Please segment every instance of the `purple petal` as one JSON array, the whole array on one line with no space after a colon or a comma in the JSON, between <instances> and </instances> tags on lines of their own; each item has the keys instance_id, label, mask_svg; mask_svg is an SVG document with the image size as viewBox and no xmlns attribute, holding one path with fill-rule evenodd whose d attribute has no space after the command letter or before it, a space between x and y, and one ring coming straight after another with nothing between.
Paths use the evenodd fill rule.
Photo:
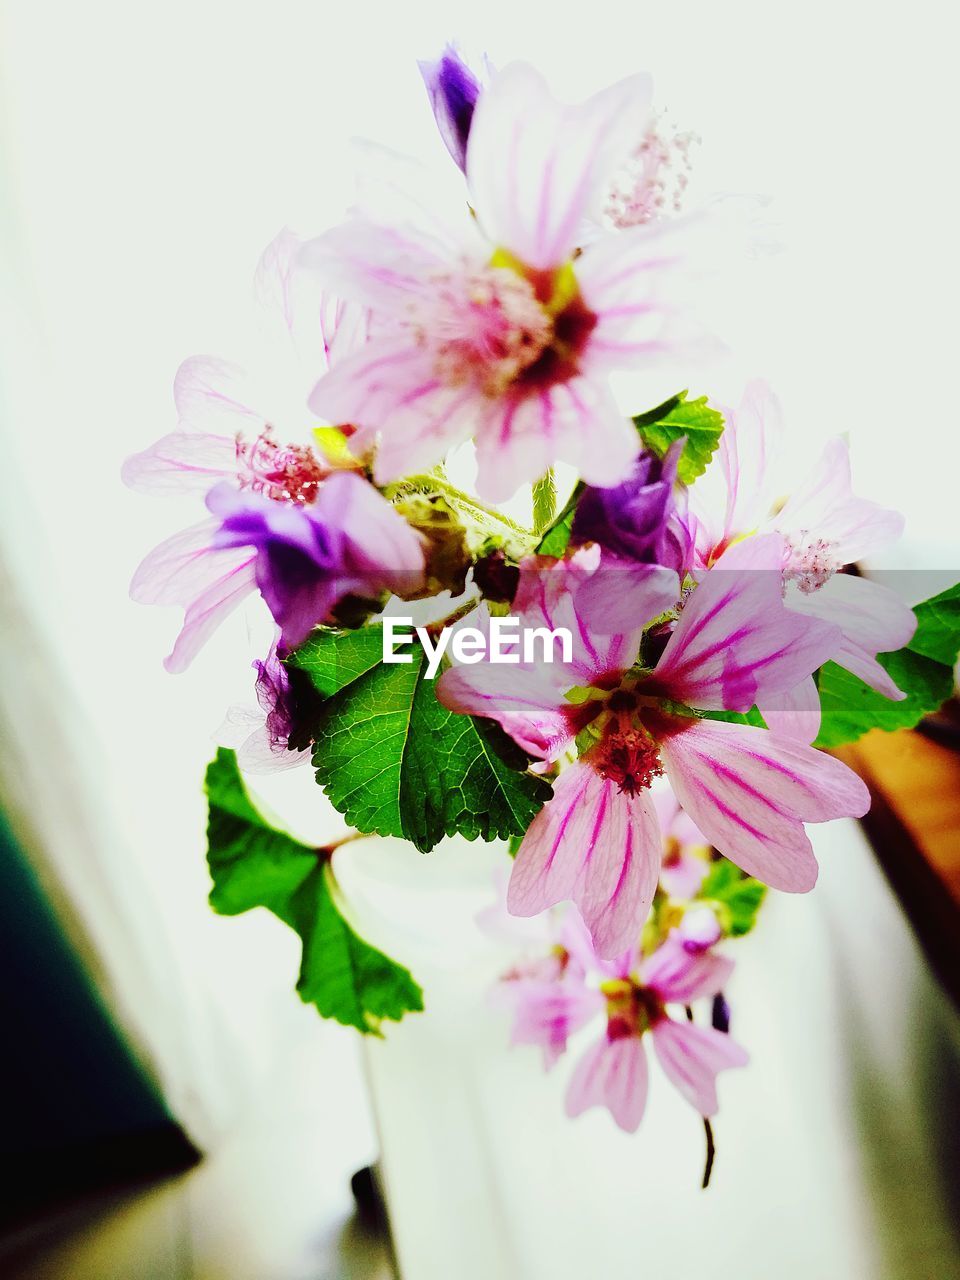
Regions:
<instances>
[{"instance_id":1,"label":"purple petal","mask_svg":"<svg viewBox=\"0 0 960 1280\"><path fill-rule=\"evenodd\" d=\"M467 145L474 113L481 91L479 82L469 67L453 47L448 47L440 59L434 62L420 61L419 67L427 89L434 115L442 138L451 156L460 169L465 171Z\"/></svg>"},{"instance_id":2,"label":"purple petal","mask_svg":"<svg viewBox=\"0 0 960 1280\"><path fill-rule=\"evenodd\" d=\"M734 967L734 961L708 951L687 950L681 933L674 929L661 946L646 959L641 967L639 976L643 985L655 991L663 1001L685 1004L716 994L727 983Z\"/></svg>"}]
</instances>

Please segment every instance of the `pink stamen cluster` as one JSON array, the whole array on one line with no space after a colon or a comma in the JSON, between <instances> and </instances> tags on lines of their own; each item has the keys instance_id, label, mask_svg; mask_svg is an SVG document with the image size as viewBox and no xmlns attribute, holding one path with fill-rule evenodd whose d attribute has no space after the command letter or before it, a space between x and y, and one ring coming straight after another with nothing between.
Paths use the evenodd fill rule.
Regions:
<instances>
[{"instance_id":1,"label":"pink stamen cluster","mask_svg":"<svg viewBox=\"0 0 960 1280\"><path fill-rule=\"evenodd\" d=\"M275 438L272 427L268 426L252 441L246 441L239 432L235 440L240 486L264 494L271 499L305 505L313 502L329 472L313 450L307 445L280 444Z\"/></svg>"},{"instance_id":2,"label":"pink stamen cluster","mask_svg":"<svg viewBox=\"0 0 960 1280\"><path fill-rule=\"evenodd\" d=\"M692 166L691 152L700 140L696 133L678 131L661 117L654 120L644 136L614 180L604 205L604 215L609 224L620 229L646 224L681 212Z\"/></svg>"},{"instance_id":3,"label":"pink stamen cluster","mask_svg":"<svg viewBox=\"0 0 960 1280\"><path fill-rule=\"evenodd\" d=\"M532 283L508 267L488 266L435 273L432 282L433 289L427 309L430 315L417 316L415 325L418 341L432 351L436 375L448 386L473 386L492 397L501 394L541 357L550 345L554 334L553 320L536 296Z\"/></svg>"},{"instance_id":4,"label":"pink stamen cluster","mask_svg":"<svg viewBox=\"0 0 960 1280\"><path fill-rule=\"evenodd\" d=\"M784 569L784 583L795 581L800 591L806 594L812 594L821 588L842 566L832 543L821 537L815 537L806 529L788 541Z\"/></svg>"}]
</instances>

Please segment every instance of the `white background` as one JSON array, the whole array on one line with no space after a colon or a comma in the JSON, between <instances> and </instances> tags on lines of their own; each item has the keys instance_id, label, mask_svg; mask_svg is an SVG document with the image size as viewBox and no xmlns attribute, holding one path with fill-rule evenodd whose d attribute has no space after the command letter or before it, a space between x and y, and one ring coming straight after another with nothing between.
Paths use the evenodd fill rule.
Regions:
<instances>
[{"instance_id":1,"label":"white background","mask_svg":"<svg viewBox=\"0 0 960 1280\"><path fill-rule=\"evenodd\" d=\"M708 189L775 196L769 215L787 250L767 263L757 293L728 299L738 371L768 375L784 400L797 458L809 461L826 434L849 432L860 492L906 511L909 533L893 564L950 569L958 564L957 248L955 13L950 5L711 3L470 4L250 3L7 0L3 21L3 204L0 541L57 723L47 733L28 709L36 690L7 687L7 714L18 713L15 757L37 772L30 794L50 794L49 841L57 829L57 798L73 778L90 839L59 871L98 942L119 1005L151 1052L178 1109L203 1136L216 1132L291 1046L343 1043L289 995L296 947L270 919L215 920L206 909L200 777L225 706L248 697L244 620L236 619L183 677L166 676L159 664L178 626L177 614L130 605L126 585L141 554L196 513L125 492L117 476L122 458L173 428L172 377L181 358L200 352L243 358L252 340L251 276L260 250L285 223L305 235L322 230L350 200L353 134L443 160L415 64L453 37L501 65L515 57L534 59L562 95L578 97L640 67L654 72L658 103L702 136L699 180ZM305 773L284 788L316 803ZM711 391L710 374L692 370L690 387Z\"/></svg>"}]
</instances>

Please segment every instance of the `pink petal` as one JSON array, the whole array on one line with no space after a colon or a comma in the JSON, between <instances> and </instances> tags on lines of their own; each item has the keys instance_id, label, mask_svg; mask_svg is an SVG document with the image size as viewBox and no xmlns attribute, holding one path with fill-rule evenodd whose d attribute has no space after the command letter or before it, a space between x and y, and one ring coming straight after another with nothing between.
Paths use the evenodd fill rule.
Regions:
<instances>
[{"instance_id":1,"label":"pink petal","mask_svg":"<svg viewBox=\"0 0 960 1280\"><path fill-rule=\"evenodd\" d=\"M749 726L701 720L665 737L661 743L662 756L671 785L682 805L712 844L745 871L777 889L803 893L814 886L818 866L801 823L825 821L840 816L862 816L870 806L870 795L859 777L837 760L803 744L783 739L765 730Z\"/></svg>"},{"instance_id":2,"label":"pink petal","mask_svg":"<svg viewBox=\"0 0 960 1280\"><path fill-rule=\"evenodd\" d=\"M577 592L577 608L584 616L590 618L593 629L601 634L613 632L626 633L637 630L676 605L680 596L680 582L676 572L658 565L632 564L605 556L599 569Z\"/></svg>"},{"instance_id":3,"label":"pink petal","mask_svg":"<svg viewBox=\"0 0 960 1280\"><path fill-rule=\"evenodd\" d=\"M254 397L248 377L243 369L232 363L214 357L196 356L184 361L179 368L174 381L174 398L181 428L234 438L239 431L255 436L263 430L266 423L265 415L251 404Z\"/></svg>"},{"instance_id":4,"label":"pink petal","mask_svg":"<svg viewBox=\"0 0 960 1280\"><path fill-rule=\"evenodd\" d=\"M489 408L484 397L471 388L443 386L436 377L429 359L409 337L402 336L371 338L361 350L341 361L317 383L307 402L312 411L334 424L350 423L360 428L350 439L351 448L358 456L380 441L375 464L376 481L381 484L424 469L439 461L453 446L467 439Z\"/></svg>"},{"instance_id":5,"label":"pink petal","mask_svg":"<svg viewBox=\"0 0 960 1280\"><path fill-rule=\"evenodd\" d=\"M576 108L557 103L539 74L529 65L514 63L498 73L481 96L473 117L467 152L467 174L473 206L483 230L494 244L505 248L530 267L543 269L559 267L569 259L586 213L619 162L643 135L650 108L651 82L647 76L635 76L616 84Z\"/></svg>"},{"instance_id":6,"label":"pink petal","mask_svg":"<svg viewBox=\"0 0 960 1280\"><path fill-rule=\"evenodd\" d=\"M771 477L771 465L780 450L784 433L783 415L779 400L764 380L752 380L746 387L736 412L726 411L724 432L721 437L718 460L728 488L728 500L725 535L736 536L752 531L766 508Z\"/></svg>"},{"instance_id":7,"label":"pink petal","mask_svg":"<svg viewBox=\"0 0 960 1280\"><path fill-rule=\"evenodd\" d=\"M724 988L734 968L734 962L726 957L710 952L688 951L684 945L682 935L674 929L662 945L644 961L639 974L642 984L654 990L663 1001L688 1004L698 999L713 996Z\"/></svg>"},{"instance_id":8,"label":"pink petal","mask_svg":"<svg viewBox=\"0 0 960 1280\"><path fill-rule=\"evenodd\" d=\"M584 1026L604 1008L606 1002L600 991L586 986L579 980L557 980L521 978L504 981L498 989L499 995L512 1006L514 1017L511 1038L512 1045L536 1045L543 1050L545 1070L551 1068L566 1049L569 1036Z\"/></svg>"},{"instance_id":9,"label":"pink petal","mask_svg":"<svg viewBox=\"0 0 960 1280\"><path fill-rule=\"evenodd\" d=\"M432 287L431 278L440 269L449 269L449 246L409 222L402 225L385 226L365 217L355 217L305 244L300 253L299 266L317 273L325 290L386 316L407 317L412 297L428 295Z\"/></svg>"},{"instance_id":10,"label":"pink petal","mask_svg":"<svg viewBox=\"0 0 960 1280\"><path fill-rule=\"evenodd\" d=\"M652 685L665 696L699 708L745 711L766 695L792 689L830 657L839 643L838 631L827 624L800 616L784 607L780 569L723 568L723 561L706 573L685 603L679 620L652 677ZM751 554L783 546L777 534L751 540L758 545Z\"/></svg>"},{"instance_id":11,"label":"pink petal","mask_svg":"<svg viewBox=\"0 0 960 1280\"><path fill-rule=\"evenodd\" d=\"M510 498L521 483L535 480L556 462L567 462L578 470L585 482L607 487L624 480L640 447L636 430L618 408L607 386L602 380L580 376L523 396L502 398L477 424L477 493L493 503Z\"/></svg>"},{"instance_id":12,"label":"pink petal","mask_svg":"<svg viewBox=\"0 0 960 1280\"><path fill-rule=\"evenodd\" d=\"M775 519L775 528L787 534L811 533L831 543L841 564L851 563L895 541L903 532L904 520L900 513L855 496L852 487L849 447L841 438L835 438L827 443L818 462L809 476L793 493Z\"/></svg>"},{"instance_id":13,"label":"pink petal","mask_svg":"<svg viewBox=\"0 0 960 1280\"><path fill-rule=\"evenodd\" d=\"M638 361L683 354L700 335L695 332L678 296L682 272L688 268L685 247L686 221L675 220L605 235L585 249L576 262L576 276L584 302L598 319L588 341L589 364L606 369L635 367Z\"/></svg>"},{"instance_id":14,"label":"pink petal","mask_svg":"<svg viewBox=\"0 0 960 1280\"><path fill-rule=\"evenodd\" d=\"M657 1057L664 1072L681 1094L702 1116L709 1117L715 1115L718 1109L716 1078L720 1071L746 1065L749 1060L747 1052L726 1034L715 1029L664 1018L654 1024L651 1032Z\"/></svg>"},{"instance_id":15,"label":"pink petal","mask_svg":"<svg viewBox=\"0 0 960 1280\"><path fill-rule=\"evenodd\" d=\"M164 436L147 449L126 459L121 472L123 482L131 488L146 493L169 494L193 491L205 492L221 479L237 477L236 437L216 435L197 431L178 431Z\"/></svg>"},{"instance_id":16,"label":"pink petal","mask_svg":"<svg viewBox=\"0 0 960 1280\"><path fill-rule=\"evenodd\" d=\"M616 784L599 776L587 764L577 763L563 771L554 787L554 794L529 827L515 861L508 890L507 909L514 915L532 916L568 898L576 902L601 957L614 958L633 945L648 913L657 884L661 846L656 816L648 794L630 795L618 791Z\"/></svg>"},{"instance_id":17,"label":"pink petal","mask_svg":"<svg viewBox=\"0 0 960 1280\"><path fill-rule=\"evenodd\" d=\"M878 583L848 574L836 574L817 591L805 594L798 590L788 592L787 603L790 608L838 626L842 633L840 645L832 655L833 660L858 676L883 695L899 701L904 697L883 667L875 661L876 654L894 651L908 645L917 626L915 614L894 592Z\"/></svg>"},{"instance_id":18,"label":"pink petal","mask_svg":"<svg viewBox=\"0 0 960 1280\"><path fill-rule=\"evenodd\" d=\"M543 670L485 662L471 666L454 666L446 670L437 681L436 692L441 703L452 711L494 719L521 746L533 756L546 760L556 760L570 743L577 730L571 715L573 708L564 700Z\"/></svg>"},{"instance_id":19,"label":"pink petal","mask_svg":"<svg viewBox=\"0 0 960 1280\"><path fill-rule=\"evenodd\" d=\"M812 676L803 680L791 690L762 696L758 702L758 707L769 730L781 737L790 738L802 743L810 744L817 738L821 723L821 708L819 694L816 683Z\"/></svg>"},{"instance_id":20,"label":"pink petal","mask_svg":"<svg viewBox=\"0 0 960 1280\"><path fill-rule=\"evenodd\" d=\"M208 520L170 537L149 553L134 574L130 590L132 599L145 604L180 604L186 609L184 623L173 650L164 664L170 672L182 672L223 619L255 590L254 555L246 548L222 550L213 548L210 543L218 522Z\"/></svg>"},{"instance_id":21,"label":"pink petal","mask_svg":"<svg viewBox=\"0 0 960 1280\"><path fill-rule=\"evenodd\" d=\"M605 1037L589 1048L577 1064L570 1078L566 1098L566 1114L573 1119L595 1105L607 1108L618 1126L626 1132L633 1133L639 1128L645 1108L648 1088L648 1066L641 1038L633 1036L610 1040Z\"/></svg>"}]
</instances>

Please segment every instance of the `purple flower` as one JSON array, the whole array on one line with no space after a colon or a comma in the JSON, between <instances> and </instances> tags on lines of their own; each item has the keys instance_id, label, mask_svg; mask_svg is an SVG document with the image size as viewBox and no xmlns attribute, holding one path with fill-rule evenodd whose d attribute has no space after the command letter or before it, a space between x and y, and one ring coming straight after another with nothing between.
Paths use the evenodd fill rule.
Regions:
<instances>
[{"instance_id":1,"label":"purple flower","mask_svg":"<svg viewBox=\"0 0 960 1280\"><path fill-rule=\"evenodd\" d=\"M460 169L465 172L467 144L474 112L481 90L479 81L454 48L449 45L440 58L433 62L420 61L419 66L427 88L435 118L445 145Z\"/></svg>"},{"instance_id":2,"label":"purple flower","mask_svg":"<svg viewBox=\"0 0 960 1280\"><path fill-rule=\"evenodd\" d=\"M679 515L674 491L678 464L683 445L678 440L661 461L648 451L643 451L637 458L626 480L611 488L587 487L578 505L572 531L574 542L597 542L605 551L627 562L662 565L681 571L686 568L689 557L689 535Z\"/></svg>"},{"instance_id":3,"label":"purple flower","mask_svg":"<svg viewBox=\"0 0 960 1280\"><path fill-rule=\"evenodd\" d=\"M282 642L288 649L298 646L317 623L327 620L335 606L347 595L375 597L385 590L405 592L422 581L423 551L417 535L370 484L354 473L340 472L327 478L315 502L305 506L279 503L260 493L237 490L227 482L216 486L207 496L207 507L221 521L212 541L215 548L253 547L255 581L282 633Z\"/></svg>"}]
</instances>

